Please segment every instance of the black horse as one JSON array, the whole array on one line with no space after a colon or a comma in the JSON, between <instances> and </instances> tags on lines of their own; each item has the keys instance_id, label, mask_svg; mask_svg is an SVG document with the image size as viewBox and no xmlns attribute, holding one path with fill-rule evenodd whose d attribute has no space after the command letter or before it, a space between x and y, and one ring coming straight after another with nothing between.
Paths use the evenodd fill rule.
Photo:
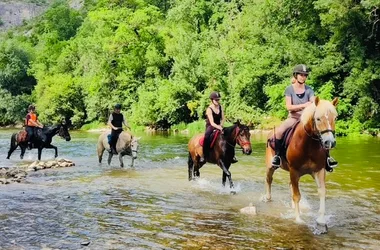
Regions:
<instances>
[{"instance_id":1,"label":"black horse","mask_svg":"<svg viewBox=\"0 0 380 250\"><path fill-rule=\"evenodd\" d=\"M235 155L235 145L237 144L241 147L244 154L250 155L252 151L250 140L250 133L248 127L237 122L233 126L229 127L223 129L223 133L220 133L215 140L214 147L211 149L210 154L208 159L206 159L208 163L216 164L223 170L222 181L224 187L227 177L228 177L230 184L230 188L234 187L229 168ZM199 170L205 163L200 162L200 158L203 150L200 144L200 140L205 134L199 134L190 139L188 146L189 153L188 162L188 168L189 180L200 177L200 173Z\"/></svg>"},{"instance_id":2,"label":"black horse","mask_svg":"<svg viewBox=\"0 0 380 250\"><path fill-rule=\"evenodd\" d=\"M55 151L55 157L58 157L58 152L57 147L51 144L53 137L58 134L59 136L67 141L71 141L71 137L69 133L67 123L63 122L60 124L51 126L47 126L41 129L41 131L46 137L45 142L42 141L40 136L36 132L36 135L31 140L33 147L38 149L38 160L42 160L41 159L42 148L53 148ZM28 142L26 139L26 131L22 130L17 133L12 134L11 138L10 149L9 148L7 159L9 159L11 155L18 146L20 146L21 150L20 158L22 159L28 146Z\"/></svg>"}]
</instances>

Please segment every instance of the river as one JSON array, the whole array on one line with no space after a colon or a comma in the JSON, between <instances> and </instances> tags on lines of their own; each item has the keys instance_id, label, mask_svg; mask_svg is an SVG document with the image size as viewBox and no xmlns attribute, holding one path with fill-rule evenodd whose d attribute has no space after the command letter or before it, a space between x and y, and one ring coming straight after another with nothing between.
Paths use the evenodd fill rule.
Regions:
<instances>
[{"instance_id":1,"label":"river","mask_svg":"<svg viewBox=\"0 0 380 250\"><path fill-rule=\"evenodd\" d=\"M319 205L319 199L315 183L310 175L302 177L300 182L302 218L307 222L303 225L294 223L294 211L291 207L289 187L289 173L278 169L274 175L272 202L266 203L261 201L265 191L264 183L265 173L264 159L265 149L265 139L261 136L252 137L253 154L247 157L238 150L237 157L239 161L230 168L236 187L237 195L231 195L228 188L221 187L221 170L215 165L205 165L201 170L201 179L189 182L187 178L187 143L190 137L186 135L174 135L141 133L139 153L134 168L129 168L130 158L125 156L125 168L121 170L115 157L110 165L97 163L96 149L97 133L73 131L70 143L54 136L54 144L58 146L59 156L76 162L75 167L30 172L25 182L0 186L0 249L219 249L379 249L380 242L380 138L364 137L346 137L337 139L337 147L331 153L340 163L333 173L327 173L327 184L326 215L329 229L327 234L315 234L315 222ZM19 159L19 149L12 155L11 160L6 160L11 131L0 130L0 166L14 167L22 163L37 160L37 150L27 151L24 160ZM257 216L242 214L238 211L252 203L257 209ZM54 151L49 149L42 152L42 160L53 159ZM80 245L87 242L88 246Z\"/></svg>"}]
</instances>

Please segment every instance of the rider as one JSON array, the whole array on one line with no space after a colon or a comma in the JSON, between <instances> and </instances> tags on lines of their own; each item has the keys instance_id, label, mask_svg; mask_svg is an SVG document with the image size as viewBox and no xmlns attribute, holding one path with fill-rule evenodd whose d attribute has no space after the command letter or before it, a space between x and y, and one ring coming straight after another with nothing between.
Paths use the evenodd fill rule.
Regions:
<instances>
[{"instance_id":1,"label":"rider","mask_svg":"<svg viewBox=\"0 0 380 250\"><path fill-rule=\"evenodd\" d=\"M221 131L223 131L223 125L225 121L225 118L224 113L222 107L219 102L220 102L221 95L217 92L215 91L210 94L211 103L210 104L206 110L206 117L207 115L206 124L206 129L204 138L203 149L203 156L201 156L200 160L203 164L208 157L209 155L210 146L211 142L211 135L215 129L217 129ZM232 163L236 163L237 161L235 157L234 157L232 161Z\"/></svg>"},{"instance_id":2,"label":"rider","mask_svg":"<svg viewBox=\"0 0 380 250\"><path fill-rule=\"evenodd\" d=\"M272 160L272 167L277 168L280 166L281 160L280 155L281 145L281 141L283 134L286 130L294 125L300 118L303 110L315 100L314 92L311 87L305 84L307 78L309 73L309 69L303 64L299 64L294 67L293 72L292 80L292 84L287 87L285 91L285 95L286 107L289 112L288 118L275 130L275 154ZM337 167L337 162L330 156L328 151L328 158L327 162L329 167Z\"/></svg>"},{"instance_id":3,"label":"rider","mask_svg":"<svg viewBox=\"0 0 380 250\"><path fill-rule=\"evenodd\" d=\"M45 137L40 129L38 132L36 128L42 129L44 127L43 126L39 121L37 115L35 111L35 106L33 105L29 105L28 108L28 114L26 115L25 124L25 129L27 132L27 136L28 146L30 150L32 147L32 140L33 140L36 133L40 134L41 135L41 139L44 143L45 141Z\"/></svg>"},{"instance_id":4,"label":"rider","mask_svg":"<svg viewBox=\"0 0 380 250\"><path fill-rule=\"evenodd\" d=\"M122 126L123 124L127 127L129 128L129 127L122 113L121 112L121 104L116 104L114 107L114 111L110 116L108 122L108 124L111 128L111 133L110 148L109 152L113 154L117 154L116 145L120 134L123 130Z\"/></svg>"}]
</instances>

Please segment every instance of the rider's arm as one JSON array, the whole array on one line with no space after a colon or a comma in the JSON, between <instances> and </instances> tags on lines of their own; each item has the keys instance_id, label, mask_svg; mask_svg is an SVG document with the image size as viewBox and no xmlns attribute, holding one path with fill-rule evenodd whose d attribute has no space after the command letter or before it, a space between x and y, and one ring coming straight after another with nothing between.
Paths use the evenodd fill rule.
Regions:
<instances>
[{"instance_id":1,"label":"rider's arm","mask_svg":"<svg viewBox=\"0 0 380 250\"><path fill-rule=\"evenodd\" d=\"M222 130L223 130L222 126L216 124L213 119L211 108L209 108L211 107L207 108L206 113L207 116L211 125L212 126L217 129Z\"/></svg>"},{"instance_id":2,"label":"rider's arm","mask_svg":"<svg viewBox=\"0 0 380 250\"><path fill-rule=\"evenodd\" d=\"M40 122L37 118L36 122L37 126L41 128L43 128L43 124L41 123Z\"/></svg>"},{"instance_id":3,"label":"rider's arm","mask_svg":"<svg viewBox=\"0 0 380 250\"><path fill-rule=\"evenodd\" d=\"M114 130L117 130L120 129L112 125L113 115L111 114L108 121L108 125Z\"/></svg>"},{"instance_id":4,"label":"rider's arm","mask_svg":"<svg viewBox=\"0 0 380 250\"><path fill-rule=\"evenodd\" d=\"M222 107L220 108L221 116L221 122L220 126L223 127L225 121L225 117L224 112Z\"/></svg>"},{"instance_id":5,"label":"rider's arm","mask_svg":"<svg viewBox=\"0 0 380 250\"><path fill-rule=\"evenodd\" d=\"M286 96L286 106L287 110L292 112L292 111L294 112L295 110L295 112L303 110L304 108L308 106L311 102L311 101L308 102L303 104L293 105L291 101L291 96Z\"/></svg>"}]
</instances>

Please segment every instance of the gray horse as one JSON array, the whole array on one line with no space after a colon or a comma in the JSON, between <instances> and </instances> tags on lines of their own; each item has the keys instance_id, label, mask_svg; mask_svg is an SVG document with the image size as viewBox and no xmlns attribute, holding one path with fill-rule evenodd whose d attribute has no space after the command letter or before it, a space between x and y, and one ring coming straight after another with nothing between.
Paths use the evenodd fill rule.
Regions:
<instances>
[{"instance_id":1,"label":"gray horse","mask_svg":"<svg viewBox=\"0 0 380 250\"><path fill-rule=\"evenodd\" d=\"M132 135L128 132L127 131L123 131L119 136L116 146L116 150L119 156L120 166L120 167L124 167L123 158L124 155L128 155L132 157L132 160L131 167L133 167L134 161L137 157L138 147L138 140L141 138L137 138ZM109 151L110 147L107 136L112 132L108 131L107 131L102 133L99 137L97 147L97 151L99 162L100 164L102 160L103 152L107 149ZM108 165L110 165L113 154L109 153L108 161Z\"/></svg>"}]
</instances>

